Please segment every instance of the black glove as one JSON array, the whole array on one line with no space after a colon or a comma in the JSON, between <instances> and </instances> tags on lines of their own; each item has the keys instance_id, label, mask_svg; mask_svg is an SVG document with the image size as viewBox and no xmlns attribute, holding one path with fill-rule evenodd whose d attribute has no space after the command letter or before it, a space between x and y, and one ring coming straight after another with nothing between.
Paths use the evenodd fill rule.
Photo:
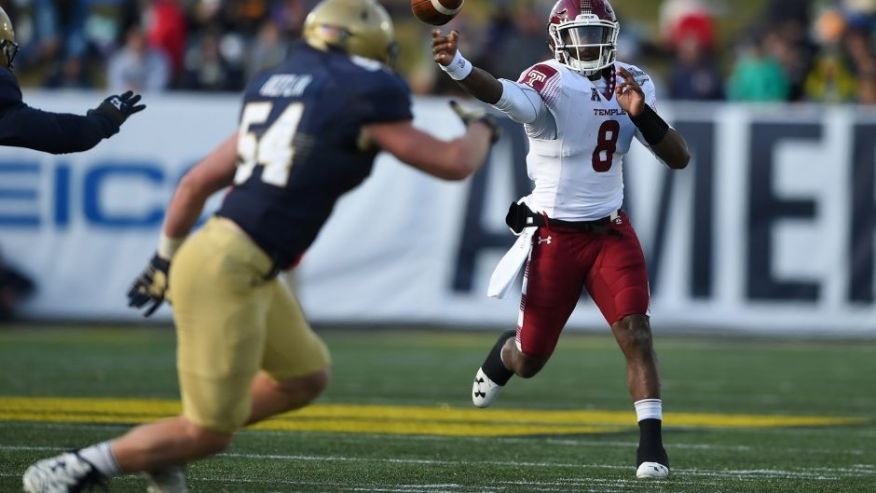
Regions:
<instances>
[{"instance_id":1,"label":"black glove","mask_svg":"<svg viewBox=\"0 0 876 493\"><path fill-rule=\"evenodd\" d=\"M144 317L149 317L158 309L165 299L165 295L168 288L168 274L170 262L156 254L152 258L147 266L142 273L134 282L128 293L129 306L138 309L144 307L151 301L152 305L148 307L144 313Z\"/></svg>"},{"instance_id":2,"label":"black glove","mask_svg":"<svg viewBox=\"0 0 876 493\"><path fill-rule=\"evenodd\" d=\"M496 142L502 137L502 129L496 117L488 113L482 109L468 110L464 108L455 100L451 100L449 104L454 112L460 117L466 127L476 122L482 123L488 126L491 132L491 144Z\"/></svg>"},{"instance_id":3,"label":"black glove","mask_svg":"<svg viewBox=\"0 0 876 493\"><path fill-rule=\"evenodd\" d=\"M128 117L145 109L146 105L138 104L141 99L141 95L135 95L132 91L128 91L123 94L111 96L107 98L95 109L89 111L89 114L98 114L108 119L119 128L125 122Z\"/></svg>"}]
</instances>

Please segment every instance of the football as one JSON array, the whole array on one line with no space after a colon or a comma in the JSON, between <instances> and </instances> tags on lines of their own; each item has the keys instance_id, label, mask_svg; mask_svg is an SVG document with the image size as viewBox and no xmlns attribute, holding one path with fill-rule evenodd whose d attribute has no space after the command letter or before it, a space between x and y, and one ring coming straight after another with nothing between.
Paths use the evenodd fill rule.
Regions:
<instances>
[{"instance_id":1,"label":"football","mask_svg":"<svg viewBox=\"0 0 876 493\"><path fill-rule=\"evenodd\" d=\"M450 21L459 13L463 6L464 0L411 0L411 10L418 19L425 23L438 26L443 25Z\"/></svg>"}]
</instances>

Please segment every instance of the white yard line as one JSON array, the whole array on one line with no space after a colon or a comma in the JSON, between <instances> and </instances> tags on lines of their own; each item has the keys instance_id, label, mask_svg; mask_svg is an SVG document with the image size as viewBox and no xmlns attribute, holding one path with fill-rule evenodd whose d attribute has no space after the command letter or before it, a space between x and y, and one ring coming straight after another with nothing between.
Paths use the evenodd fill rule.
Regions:
<instances>
[{"instance_id":1,"label":"white yard line","mask_svg":"<svg viewBox=\"0 0 876 493\"><path fill-rule=\"evenodd\" d=\"M506 437L478 437L372 434L358 434L354 437L343 437L334 433L312 432L303 432L314 435L330 437L334 443L360 443L362 438L379 438L383 440L412 441L460 441L491 442L515 444L531 444L536 441L558 446L609 447L618 447L635 448L638 444L633 438L629 441L534 437L528 438ZM840 454L863 455L868 452L862 449L829 449L759 446L685 443L668 443L667 448L675 449L707 450L745 452L756 450L794 453L836 455ZM132 427L127 425L64 423L39 423L40 428L107 431L112 429L125 430ZM291 432L262 430L243 430L240 435L269 436L289 436ZM35 423L5 422L4 426L32 427Z\"/></svg>"},{"instance_id":2,"label":"white yard line","mask_svg":"<svg viewBox=\"0 0 876 493\"><path fill-rule=\"evenodd\" d=\"M502 461L464 461L377 457L373 458L363 457L328 455L304 455L241 453L222 453L218 457L252 460L302 461L317 462L382 462L386 463L442 466L470 466L475 464L483 466L542 468L548 467L578 469L632 470L631 466L624 465L538 462ZM824 481L834 481L849 477L876 476L876 469L864 467L860 468L821 468L802 470L762 469L728 469L718 470L694 468L674 468L672 472L674 476L747 479L804 479ZM52 447L0 445L0 450L43 451L60 451L63 449Z\"/></svg>"}]
</instances>

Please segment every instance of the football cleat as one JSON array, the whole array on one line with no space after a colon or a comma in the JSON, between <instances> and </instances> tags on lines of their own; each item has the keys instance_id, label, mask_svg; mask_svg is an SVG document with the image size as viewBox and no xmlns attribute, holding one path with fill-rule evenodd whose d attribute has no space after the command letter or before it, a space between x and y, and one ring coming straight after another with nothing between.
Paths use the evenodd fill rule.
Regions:
<instances>
[{"instance_id":1,"label":"football cleat","mask_svg":"<svg viewBox=\"0 0 876 493\"><path fill-rule=\"evenodd\" d=\"M473 382L472 391L472 401L475 406L481 408L488 407L496 398L500 392L503 386L497 384L486 375L482 368L479 368Z\"/></svg>"},{"instance_id":2,"label":"football cleat","mask_svg":"<svg viewBox=\"0 0 876 493\"><path fill-rule=\"evenodd\" d=\"M640 479L667 479L669 475L669 468L666 466L656 462L643 462L638 467L636 473L636 477Z\"/></svg>"},{"instance_id":3,"label":"football cleat","mask_svg":"<svg viewBox=\"0 0 876 493\"><path fill-rule=\"evenodd\" d=\"M76 452L68 452L55 457L41 460L28 467L23 476L23 488L26 493L78 493L86 491L93 486L100 486L105 489L104 478L92 464L84 459Z\"/></svg>"},{"instance_id":4,"label":"football cleat","mask_svg":"<svg viewBox=\"0 0 876 493\"><path fill-rule=\"evenodd\" d=\"M147 493L188 493L187 489L184 468L181 466L172 466L165 468L142 473L147 480Z\"/></svg>"}]
</instances>

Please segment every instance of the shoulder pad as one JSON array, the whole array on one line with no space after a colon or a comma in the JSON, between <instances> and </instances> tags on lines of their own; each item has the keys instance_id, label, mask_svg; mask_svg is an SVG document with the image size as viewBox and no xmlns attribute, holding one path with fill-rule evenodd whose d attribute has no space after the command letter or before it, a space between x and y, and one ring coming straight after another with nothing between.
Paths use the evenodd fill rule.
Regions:
<instances>
[{"instance_id":1,"label":"shoulder pad","mask_svg":"<svg viewBox=\"0 0 876 493\"><path fill-rule=\"evenodd\" d=\"M518 80L518 82L529 86L533 88L538 92L542 92L549 80L558 76L559 71L553 67L545 63L540 63L531 67L522 74Z\"/></svg>"}]
</instances>

